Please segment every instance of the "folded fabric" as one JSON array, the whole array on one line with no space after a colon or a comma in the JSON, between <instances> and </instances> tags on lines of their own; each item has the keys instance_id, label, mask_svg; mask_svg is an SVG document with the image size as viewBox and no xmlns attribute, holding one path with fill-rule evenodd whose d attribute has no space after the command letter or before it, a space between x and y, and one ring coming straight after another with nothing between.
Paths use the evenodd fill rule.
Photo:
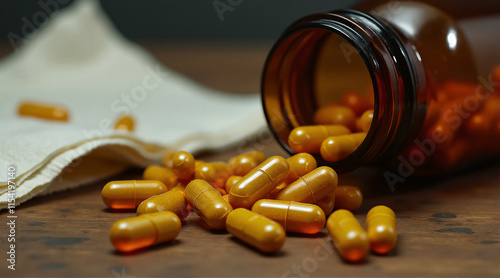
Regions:
<instances>
[{"instance_id":1,"label":"folded fabric","mask_svg":"<svg viewBox=\"0 0 500 278\"><path fill-rule=\"evenodd\" d=\"M114 28L100 8L98 1L78 1L61 11L39 30L17 51L0 62L0 127L0 171L6 174L10 166L15 167L16 205L34 196L71 188L117 174L132 165L143 166L160 161L163 154L169 149L196 152L203 149L221 149L229 147L258 132L265 132L266 126L258 94L243 95L220 92L202 86L166 68L139 47L125 40ZM58 122L16 115L19 103L26 100L63 105L70 112L69 122ZM115 131L112 126L122 114L129 114L135 119L136 127L133 132ZM9 192L7 175L3 173L0 177L0 209L7 206Z\"/></svg>"}]
</instances>

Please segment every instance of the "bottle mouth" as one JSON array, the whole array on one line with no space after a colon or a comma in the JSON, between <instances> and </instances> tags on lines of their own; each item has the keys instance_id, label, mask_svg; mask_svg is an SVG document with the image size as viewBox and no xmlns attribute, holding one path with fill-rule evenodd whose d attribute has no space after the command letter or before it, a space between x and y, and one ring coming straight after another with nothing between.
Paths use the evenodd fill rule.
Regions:
<instances>
[{"instance_id":1,"label":"bottle mouth","mask_svg":"<svg viewBox=\"0 0 500 278\"><path fill-rule=\"evenodd\" d=\"M265 115L269 126L280 145L291 154L295 153L288 144L288 137L295 127L317 124L314 117L316 111L320 108L341 100L343 93L350 91L361 92L373 97L373 114L372 123L363 141L352 153L337 161L329 162L318 153L313 153L319 165L328 165L340 172L346 172L361 166L385 162L400 152L410 137L415 135L415 125L419 120L416 116L416 110L425 109L425 105L417 105L415 76L413 66L402 42L395 32L381 21L365 13L352 10L341 10L330 13L316 14L302 18L286 29L271 51L267 59L262 78L262 98Z\"/></svg>"}]
</instances>

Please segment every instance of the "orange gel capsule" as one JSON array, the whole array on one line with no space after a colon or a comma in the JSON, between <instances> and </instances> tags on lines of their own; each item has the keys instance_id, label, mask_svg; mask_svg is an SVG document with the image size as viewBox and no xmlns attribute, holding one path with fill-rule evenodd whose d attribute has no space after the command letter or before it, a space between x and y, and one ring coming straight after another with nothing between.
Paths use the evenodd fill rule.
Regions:
<instances>
[{"instance_id":1,"label":"orange gel capsule","mask_svg":"<svg viewBox=\"0 0 500 278\"><path fill-rule=\"evenodd\" d=\"M250 151L245 153L243 153L250 156L259 164L265 161L267 158L265 154L259 151Z\"/></svg>"},{"instance_id":2,"label":"orange gel capsule","mask_svg":"<svg viewBox=\"0 0 500 278\"><path fill-rule=\"evenodd\" d=\"M337 185L335 192L335 209L345 209L351 211L358 209L361 205L363 200L362 194L359 188L355 186L341 185Z\"/></svg>"},{"instance_id":3,"label":"orange gel capsule","mask_svg":"<svg viewBox=\"0 0 500 278\"><path fill-rule=\"evenodd\" d=\"M284 244L286 237L286 233L281 225L274 221L266 217L242 208L238 208L231 212L227 218L226 223L226 227L229 233L230 233L237 238L265 253L274 253L280 250Z\"/></svg>"},{"instance_id":4,"label":"orange gel capsule","mask_svg":"<svg viewBox=\"0 0 500 278\"><path fill-rule=\"evenodd\" d=\"M367 132L368 132L371 126L374 111L372 110L367 110L361 115L360 120L360 127L362 131Z\"/></svg>"},{"instance_id":5,"label":"orange gel capsule","mask_svg":"<svg viewBox=\"0 0 500 278\"><path fill-rule=\"evenodd\" d=\"M227 179L232 175L231 167L227 164L222 162L213 162L211 163L205 163L201 164L196 168L194 176L195 179L202 179L206 181L214 187L219 188L223 188Z\"/></svg>"},{"instance_id":6,"label":"orange gel capsule","mask_svg":"<svg viewBox=\"0 0 500 278\"><path fill-rule=\"evenodd\" d=\"M173 171L171 169L160 166L155 165L151 165L146 168L143 173L143 179L146 180L158 180L162 182L167 188L169 191L177 185L177 177Z\"/></svg>"},{"instance_id":7,"label":"orange gel capsule","mask_svg":"<svg viewBox=\"0 0 500 278\"><path fill-rule=\"evenodd\" d=\"M326 216L330 215L333 210L335 206L336 196L335 198L336 191L337 190L333 191L325 197L316 202L316 205L320 207L323 211Z\"/></svg>"},{"instance_id":8,"label":"orange gel capsule","mask_svg":"<svg viewBox=\"0 0 500 278\"><path fill-rule=\"evenodd\" d=\"M232 210L232 208L230 204L224 200L218 191L211 186L208 182L200 179L195 179L186 186L185 195L188 202L193 208L196 213L212 228L217 229L224 229L227 216Z\"/></svg>"},{"instance_id":9,"label":"orange gel capsule","mask_svg":"<svg viewBox=\"0 0 500 278\"><path fill-rule=\"evenodd\" d=\"M139 215L163 211L170 211L174 213L181 219L183 219L187 217L189 213L187 201L183 192L178 190L172 190L162 194L151 197L145 200L138 206L137 211L137 215Z\"/></svg>"},{"instance_id":10,"label":"orange gel capsule","mask_svg":"<svg viewBox=\"0 0 500 278\"><path fill-rule=\"evenodd\" d=\"M320 231L324 227L326 220L325 215L322 209L316 205L301 203L290 201L284 201L263 199L256 202L252 207L252 211L257 213L277 222L283 226L286 231L309 234L314 234Z\"/></svg>"},{"instance_id":11,"label":"orange gel capsule","mask_svg":"<svg viewBox=\"0 0 500 278\"><path fill-rule=\"evenodd\" d=\"M172 160L176 152L172 151L168 151L163 155L162 160L162 165L167 168L172 169Z\"/></svg>"},{"instance_id":12,"label":"orange gel capsule","mask_svg":"<svg viewBox=\"0 0 500 278\"><path fill-rule=\"evenodd\" d=\"M349 108L358 116L362 114L368 109L369 109L369 105L367 101L358 93L357 92L349 91L350 92L345 92L342 96L340 102L341 105Z\"/></svg>"},{"instance_id":13,"label":"orange gel capsule","mask_svg":"<svg viewBox=\"0 0 500 278\"><path fill-rule=\"evenodd\" d=\"M186 180L186 179L190 179L193 177L195 170L195 160L193 156L189 153L184 151L178 151L172 158L172 169L179 179Z\"/></svg>"},{"instance_id":14,"label":"orange gel capsule","mask_svg":"<svg viewBox=\"0 0 500 278\"><path fill-rule=\"evenodd\" d=\"M172 212L168 211L163 211L129 218L118 221L113 225L110 231L110 240L117 250L123 252L127 252L165 242L175 239L181 231L181 222L178 216Z\"/></svg>"},{"instance_id":15,"label":"orange gel capsule","mask_svg":"<svg viewBox=\"0 0 500 278\"><path fill-rule=\"evenodd\" d=\"M354 112L349 108L344 106L336 105L327 105L329 106L324 106L319 109L315 112L313 120L315 124L322 125L342 125L346 127L350 130L353 130L355 126L356 116Z\"/></svg>"},{"instance_id":16,"label":"orange gel capsule","mask_svg":"<svg viewBox=\"0 0 500 278\"><path fill-rule=\"evenodd\" d=\"M326 166L322 166L317 168L286 187L279 192L276 197L277 200L293 201L314 204L334 191L338 181L337 173L331 168Z\"/></svg>"},{"instance_id":17,"label":"orange gel capsule","mask_svg":"<svg viewBox=\"0 0 500 278\"><path fill-rule=\"evenodd\" d=\"M114 127L115 130L134 131L134 124L135 126L134 120L131 116L127 115L123 115L125 116L120 117Z\"/></svg>"},{"instance_id":18,"label":"orange gel capsule","mask_svg":"<svg viewBox=\"0 0 500 278\"><path fill-rule=\"evenodd\" d=\"M286 184L289 184L293 182L308 173L317 168L317 163L315 158L311 155L307 153L299 153L295 155L286 159L289 166L290 170L289 174L285 181Z\"/></svg>"},{"instance_id":19,"label":"orange gel capsule","mask_svg":"<svg viewBox=\"0 0 500 278\"><path fill-rule=\"evenodd\" d=\"M24 102L19 105L18 110L18 115L22 116L26 116L39 118L47 120L58 121L68 121L69 117L69 114L65 107L59 106L55 106L45 105L40 103L28 102Z\"/></svg>"},{"instance_id":20,"label":"orange gel capsule","mask_svg":"<svg viewBox=\"0 0 500 278\"><path fill-rule=\"evenodd\" d=\"M289 170L289 165L284 157L274 156L266 160L242 178L234 185L232 187L229 193L229 200L231 205L236 208L241 208L239 207L250 209L253 204L258 200L261 199L278 186L288 176Z\"/></svg>"},{"instance_id":21,"label":"orange gel capsule","mask_svg":"<svg viewBox=\"0 0 500 278\"><path fill-rule=\"evenodd\" d=\"M328 219L326 225L329 234L340 255L346 260L352 262L356 262L362 260L366 255L369 249L369 244L367 234L363 229L358 221L350 211L341 209L333 212Z\"/></svg>"},{"instance_id":22,"label":"orange gel capsule","mask_svg":"<svg viewBox=\"0 0 500 278\"><path fill-rule=\"evenodd\" d=\"M242 177L240 176L231 176L226 180L225 187L225 191L228 192L229 192L233 185L237 183Z\"/></svg>"},{"instance_id":23,"label":"orange gel capsule","mask_svg":"<svg viewBox=\"0 0 500 278\"><path fill-rule=\"evenodd\" d=\"M385 254L393 249L397 242L397 237L396 220L395 213L387 206L380 205L374 207L367 213L366 222L366 229L371 249L375 252L381 254Z\"/></svg>"},{"instance_id":24,"label":"orange gel capsule","mask_svg":"<svg viewBox=\"0 0 500 278\"><path fill-rule=\"evenodd\" d=\"M232 170L233 175L240 176L244 176L256 167L257 167L259 163L251 156L249 155L243 154L233 158L229 161L229 164Z\"/></svg>"},{"instance_id":25,"label":"orange gel capsule","mask_svg":"<svg viewBox=\"0 0 500 278\"><path fill-rule=\"evenodd\" d=\"M150 197L161 194L167 191L167 187L160 181L154 180L124 180L122 181L113 181L106 184L101 193L104 203L109 207L115 209L135 209L141 202Z\"/></svg>"},{"instance_id":26,"label":"orange gel capsule","mask_svg":"<svg viewBox=\"0 0 500 278\"><path fill-rule=\"evenodd\" d=\"M361 133L356 133L344 135L328 137L321 145L321 155L323 159L327 161L332 162L338 161L346 157L356 150L361 144L366 136L366 132L359 132Z\"/></svg>"},{"instance_id":27,"label":"orange gel capsule","mask_svg":"<svg viewBox=\"0 0 500 278\"><path fill-rule=\"evenodd\" d=\"M327 138L331 136L350 134L351 132L347 127L340 125L316 125L314 126L301 126L293 129L289 135L288 140L288 145L295 153L299 153L303 152L308 153L319 153L321 146L322 142Z\"/></svg>"}]
</instances>

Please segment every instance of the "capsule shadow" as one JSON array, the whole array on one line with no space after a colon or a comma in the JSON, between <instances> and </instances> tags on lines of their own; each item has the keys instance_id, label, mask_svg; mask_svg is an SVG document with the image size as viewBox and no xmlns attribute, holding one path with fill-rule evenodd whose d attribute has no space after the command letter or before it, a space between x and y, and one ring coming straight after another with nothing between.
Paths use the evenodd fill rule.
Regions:
<instances>
[{"instance_id":1,"label":"capsule shadow","mask_svg":"<svg viewBox=\"0 0 500 278\"><path fill-rule=\"evenodd\" d=\"M173 240L168 242L167 242L147 247L127 252L123 252L115 249L110 252L114 255L121 256L133 256L149 252L153 252L159 250L170 247L175 246L181 243L183 241L176 239Z\"/></svg>"},{"instance_id":2,"label":"capsule shadow","mask_svg":"<svg viewBox=\"0 0 500 278\"><path fill-rule=\"evenodd\" d=\"M251 250L260 254L261 255L268 257L281 257L285 256L285 252L284 252L281 250L277 251L279 252L271 253L267 253L260 250L248 244L234 236L231 236L229 239L236 243L245 247L246 249Z\"/></svg>"}]
</instances>

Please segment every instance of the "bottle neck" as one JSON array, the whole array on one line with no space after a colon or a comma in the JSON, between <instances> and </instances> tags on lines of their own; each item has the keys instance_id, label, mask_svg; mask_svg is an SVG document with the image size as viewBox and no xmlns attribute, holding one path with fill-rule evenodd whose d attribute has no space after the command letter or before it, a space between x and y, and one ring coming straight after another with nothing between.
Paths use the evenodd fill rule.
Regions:
<instances>
[{"instance_id":1,"label":"bottle neck","mask_svg":"<svg viewBox=\"0 0 500 278\"><path fill-rule=\"evenodd\" d=\"M262 92L264 109L269 126L280 144L292 155L293 152L287 144L288 136L293 128L304 125L313 125L312 116L319 106L323 95L333 93L318 90L324 87L317 79L321 75L333 77L337 74L342 74L342 64L333 59L329 64L333 67L325 73L318 66L323 60L324 47L331 49L338 47L345 57L352 51L358 54L373 86L374 102L374 113L371 127L364 141L352 154L337 162L328 162L323 160L319 154L315 156L319 165L328 165L341 172L349 171L361 166L385 163L401 151L416 135L425 118L426 108L425 94L422 92L426 81L418 55L406 41L384 22L366 13L352 10L340 10L331 13L315 14L301 19L293 24L286 30L270 52L265 65L262 81ZM332 36L340 38L341 43L326 44ZM343 86L347 81L333 84L333 86Z\"/></svg>"}]
</instances>

